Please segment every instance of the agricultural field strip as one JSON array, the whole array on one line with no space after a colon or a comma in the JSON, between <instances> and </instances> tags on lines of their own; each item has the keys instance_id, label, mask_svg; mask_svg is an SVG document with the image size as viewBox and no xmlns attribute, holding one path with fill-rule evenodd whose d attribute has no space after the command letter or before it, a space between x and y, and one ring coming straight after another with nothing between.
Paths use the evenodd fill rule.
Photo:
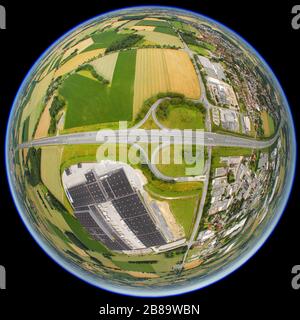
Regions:
<instances>
[{"instance_id":1,"label":"agricultural field strip","mask_svg":"<svg viewBox=\"0 0 300 320\"><path fill-rule=\"evenodd\" d=\"M115 52L110 54L109 54L102 57L91 62L90 64L95 68L96 72L102 76L107 80L111 82L112 82L115 68L117 61L119 53L120 52Z\"/></svg>"},{"instance_id":2,"label":"agricultural field strip","mask_svg":"<svg viewBox=\"0 0 300 320\"><path fill-rule=\"evenodd\" d=\"M135 71L136 61L136 50L127 50L120 52L117 57L116 54L108 55L106 59L111 59L109 69L108 67L112 81L109 85L103 84L97 81L90 79L79 74L72 74L64 83L60 90L60 94L66 99L68 106L65 123L65 129L77 127L117 121L130 121L132 117L133 91Z\"/></svg>"},{"instance_id":3,"label":"agricultural field strip","mask_svg":"<svg viewBox=\"0 0 300 320\"><path fill-rule=\"evenodd\" d=\"M134 88L133 116L137 115L144 101L154 95L160 92L176 92L184 94L187 98L196 99L200 97L200 88L196 72L187 54L182 51L167 49L141 49L137 51L135 83Z\"/></svg>"}]
</instances>

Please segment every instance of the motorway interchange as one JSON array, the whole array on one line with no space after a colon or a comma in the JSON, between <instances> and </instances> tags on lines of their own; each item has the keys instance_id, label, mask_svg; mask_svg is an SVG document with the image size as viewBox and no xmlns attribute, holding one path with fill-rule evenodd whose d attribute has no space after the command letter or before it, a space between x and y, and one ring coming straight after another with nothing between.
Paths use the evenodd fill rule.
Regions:
<instances>
[{"instance_id":1,"label":"motorway interchange","mask_svg":"<svg viewBox=\"0 0 300 320\"><path fill-rule=\"evenodd\" d=\"M183 145L193 145L207 147L207 157L205 166L202 175L192 178L193 180L203 181L203 189L201 199L197 208L196 217L191 235L187 242L187 249L184 257L178 269L180 271L182 270L190 249L197 235L204 208L210 177L210 172L212 152L212 148L217 146L262 149L269 147L275 143L279 136L281 124L278 127L277 132L272 138L264 140L259 140L251 138L247 138L231 134L222 134L211 132L211 122L209 110L213 107L207 99L205 88L198 68L195 68L197 73L201 89L201 97L196 101L203 103L206 109L206 131L200 130L192 131L168 129L161 124L156 115L156 110L163 101L171 98L167 98L158 99L151 107L144 118L138 123L130 128L124 127L125 123L120 123L122 129L116 130L104 130L88 132L84 132L60 135L35 140L18 145L21 148L62 145L87 144L128 144L136 147L147 164L149 168L156 178L166 181L181 182L188 181L192 181L191 177L170 177L161 173L156 166L155 160L156 156L162 148L172 145L178 144ZM150 116L159 129L145 130L141 128ZM152 152L151 158L148 155L148 151L144 148L149 144L155 144L156 148ZM186 45L184 49L189 55L195 66L194 55Z\"/></svg>"}]
</instances>

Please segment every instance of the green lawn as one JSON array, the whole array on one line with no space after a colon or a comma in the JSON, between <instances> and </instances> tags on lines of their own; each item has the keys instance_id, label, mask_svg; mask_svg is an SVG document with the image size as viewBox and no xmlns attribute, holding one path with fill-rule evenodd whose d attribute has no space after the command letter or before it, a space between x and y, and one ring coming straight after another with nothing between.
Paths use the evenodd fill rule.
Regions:
<instances>
[{"instance_id":1,"label":"green lawn","mask_svg":"<svg viewBox=\"0 0 300 320\"><path fill-rule=\"evenodd\" d=\"M188 238L192 229L195 215L196 208L198 201L199 197L193 197L195 198L180 199L172 200L168 201L171 210L176 220L184 229L185 234Z\"/></svg>"},{"instance_id":2,"label":"green lawn","mask_svg":"<svg viewBox=\"0 0 300 320\"><path fill-rule=\"evenodd\" d=\"M209 51L206 49L200 46L194 45L189 45L189 48L193 51L200 55L207 57L211 56L209 55Z\"/></svg>"},{"instance_id":3,"label":"green lawn","mask_svg":"<svg viewBox=\"0 0 300 320\"><path fill-rule=\"evenodd\" d=\"M99 82L78 74L74 74L67 78L60 90L60 94L67 100L67 110L65 124L65 129L76 127L80 127L100 123L112 122L122 120L126 120L130 121L132 118L133 94L133 90L135 74L135 69L136 51L134 50L120 52L116 65L112 82L110 87L104 85Z\"/></svg>"},{"instance_id":4,"label":"green lawn","mask_svg":"<svg viewBox=\"0 0 300 320\"><path fill-rule=\"evenodd\" d=\"M199 157L197 167L199 171L193 171L196 173L191 174L190 172L186 172L188 168L194 168L197 164L189 164L185 162L183 155L183 150L175 149L174 146L171 146L169 151L169 148L165 148L161 150L159 156L157 160L159 160L157 166L158 170L165 175L173 177L182 177L192 175L199 175L203 174L204 162L204 149L203 152L203 157ZM165 160L170 160L168 164L164 164L162 160L163 155L165 158ZM182 163L175 162L175 159L181 159Z\"/></svg>"},{"instance_id":5,"label":"green lawn","mask_svg":"<svg viewBox=\"0 0 300 320\"><path fill-rule=\"evenodd\" d=\"M204 129L205 123L205 117L196 107L184 105L170 105L168 108L168 116L166 120L160 120L163 125L169 128L174 129Z\"/></svg>"},{"instance_id":6,"label":"green lawn","mask_svg":"<svg viewBox=\"0 0 300 320\"><path fill-rule=\"evenodd\" d=\"M179 263L183 256L183 253L176 253L176 250L173 250L174 255L166 257L165 253L152 254L146 255L139 255L129 256L122 254L114 253L113 261L114 265L117 260L116 264L120 264L122 262L127 264L123 265L127 268L131 267L132 269L132 263L129 263L129 261L157 261L156 263L148 264L150 265L145 267L147 268L152 267L155 273L161 273L170 272L175 264ZM143 269L143 265L144 267L146 263L141 265Z\"/></svg>"},{"instance_id":7,"label":"green lawn","mask_svg":"<svg viewBox=\"0 0 300 320\"><path fill-rule=\"evenodd\" d=\"M270 131L270 136L272 136L275 132L275 124L273 119L270 115L268 118Z\"/></svg>"},{"instance_id":8,"label":"green lawn","mask_svg":"<svg viewBox=\"0 0 300 320\"><path fill-rule=\"evenodd\" d=\"M216 46L210 43L201 41L201 47L202 47L213 52L216 50Z\"/></svg>"},{"instance_id":9,"label":"green lawn","mask_svg":"<svg viewBox=\"0 0 300 320\"><path fill-rule=\"evenodd\" d=\"M133 271L143 272L152 273L154 272L154 270L151 263L131 263L124 261L119 261L113 260L113 263L117 266L121 268L122 270Z\"/></svg>"},{"instance_id":10,"label":"green lawn","mask_svg":"<svg viewBox=\"0 0 300 320\"><path fill-rule=\"evenodd\" d=\"M164 21L145 20L143 20L136 24L138 26L146 26L163 27L168 27L171 25L168 22Z\"/></svg>"},{"instance_id":11,"label":"green lawn","mask_svg":"<svg viewBox=\"0 0 300 320\"><path fill-rule=\"evenodd\" d=\"M237 156L250 156L252 153L252 149L248 148L230 147L214 147L212 151L212 163L211 165L213 169L219 167L224 166L224 164L222 163L220 163L220 157Z\"/></svg>"},{"instance_id":12,"label":"green lawn","mask_svg":"<svg viewBox=\"0 0 300 320\"><path fill-rule=\"evenodd\" d=\"M192 31L192 27L191 29L190 26L188 24L180 22L181 21L170 21L171 25L177 29L189 32Z\"/></svg>"},{"instance_id":13,"label":"green lawn","mask_svg":"<svg viewBox=\"0 0 300 320\"><path fill-rule=\"evenodd\" d=\"M114 30L108 30L110 31L101 32L94 34L92 37L94 44L93 44L84 50L84 52L93 50L98 49L105 48L109 47L112 43L118 40L120 40L127 37L128 35L115 32Z\"/></svg>"},{"instance_id":14,"label":"green lawn","mask_svg":"<svg viewBox=\"0 0 300 320\"><path fill-rule=\"evenodd\" d=\"M164 27L158 26L160 27L157 27L153 30L156 32L164 33L167 34L175 36L177 36L177 34L172 28L168 27Z\"/></svg>"},{"instance_id":15,"label":"green lawn","mask_svg":"<svg viewBox=\"0 0 300 320\"><path fill-rule=\"evenodd\" d=\"M146 177L148 182L145 186L145 190L149 192L153 197L174 197L191 196L195 196L202 192L203 183L198 181L190 182L166 182L156 178L152 173L147 165L140 165L140 168Z\"/></svg>"}]
</instances>

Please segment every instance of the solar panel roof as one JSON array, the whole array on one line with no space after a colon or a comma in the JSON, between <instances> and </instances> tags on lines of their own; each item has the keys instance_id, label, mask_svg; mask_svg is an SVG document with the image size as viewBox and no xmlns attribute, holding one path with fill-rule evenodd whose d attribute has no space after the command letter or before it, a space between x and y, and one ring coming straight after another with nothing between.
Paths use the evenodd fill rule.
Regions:
<instances>
[{"instance_id":1,"label":"solar panel roof","mask_svg":"<svg viewBox=\"0 0 300 320\"><path fill-rule=\"evenodd\" d=\"M114 193L117 198L122 197L126 195L131 194L134 192L131 186L123 169L120 169L110 174L106 179Z\"/></svg>"}]
</instances>

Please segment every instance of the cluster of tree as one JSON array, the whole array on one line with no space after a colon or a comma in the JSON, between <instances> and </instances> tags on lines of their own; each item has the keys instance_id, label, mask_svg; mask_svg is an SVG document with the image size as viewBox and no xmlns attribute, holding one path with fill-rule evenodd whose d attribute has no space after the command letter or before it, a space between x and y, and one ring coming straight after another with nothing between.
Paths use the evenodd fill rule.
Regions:
<instances>
[{"instance_id":1,"label":"cluster of tree","mask_svg":"<svg viewBox=\"0 0 300 320\"><path fill-rule=\"evenodd\" d=\"M244 199L242 198L243 199L234 201L232 205L231 206L230 211L230 215L233 216L239 212L240 212L243 204L244 203Z\"/></svg>"},{"instance_id":2,"label":"cluster of tree","mask_svg":"<svg viewBox=\"0 0 300 320\"><path fill-rule=\"evenodd\" d=\"M257 150L254 154L253 153L250 161L249 166L249 168L253 171L251 172L256 172L258 168L259 159L260 157L260 152L261 154L260 150Z\"/></svg>"},{"instance_id":3,"label":"cluster of tree","mask_svg":"<svg viewBox=\"0 0 300 320\"><path fill-rule=\"evenodd\" d=\"M186 252L187 248L186 246L182 246L184 247L180 247L176 249L169 251L168 251L164 253L166 258L171 258L177 255L184 254Z\"/></svg>"},{"instance_id":4,"label":"cluster of tree","mask_svg":"<svg viewBox=\"0 0 300 320\"><path fill-rule=\"evenodd\" d=\"M119 19L119 21L130 20L141 20L149 16L147 15L131 15L127 16L125 15Z\"/></svg>"},{"instance_id":5,"label":"cluster of tree","mask_svg":"<svg viewBox=\"0 0 300 320\"><path fill-rule=\"evenodd\" d=\"M143 36L136 34L131 34L126 37L122 39L117 40L114 42L109 46L108 47L105 52L107 53L109 52L116 51L132 47L133 46L139 41L144 38L143 37Z\"/></svg>"},{"instance_id":6,"label":"cluster of tree","mask_svg":"<svg viewBox=\"0 0 300 320\"><path fill-rule=\"evenodd\" d=\"M170 107L173 106L183 106L181 105L192 107L196 107L202 114L206 114L206 109L202 103L196 103L186 99L183 97L176 97L169 99L162 102L159 106L157 110L157 114L159 118L163 120L167 119L168 116L170 111Z\"/></svg>"},{"instance_id":7,"label":"cluster of tree","mask_svg":"<svg viewBox=\"0 0 300 320\"><path fill-rule=\"evenodd\" d=\"M58 113L65 105L66 104L64 98L60 96L55 96L53 100L50 108L49 111L51 117L56 117Z\"/></svg>"},{"instance_id":8,"label":"cluster of tree","mask_svg":"<svg viewBox=\"0 0 300 320\"><path fill-rule=\"evenodd\" d=\"M186 44L191 45L199 45L199 43L194 34L195 33L185 31L181 31L180 33L182 38Z\"/></svg>"},{"instance_id":9,"label":"cluster of tree","mask_svg":"<svg viewBox=\"0 0 300 320\"><path fill-rule=\"evenodd\" d=\"M200 69L200 74L205 87L206 95L209 102L214 105L215 103L214 99L212 97L209 89L208 88L207 84L206 75L205 71L201 70Z\"/></svg>"},{"instance_id":10,"label":"cluster of tree","mask_svg":"<svg viewBox=\"0 0 300 320\"><path fill-rule=\"evenodd\" d=\"M106 258L111 260L113 255L112 253L103 253L103 256Z\"/></svg>"},{"instance_id":11,"label":"cluster of tree","mask_svg":"<svg viewBox=\"0 0 300 320\"><path fill-rule=\"evenodd\" d=\"M40 169L41 165L41 149L29 148L26 161L26 169L25 174L27 178L29 183L34 187L38 185L41 181L41 173Z\"/></svg>"},{"instance_id":12,"label":"cluster of tree","mask_svg":"<svg viewBox=\"0 0 300 320\"><path fill-rule=\"evenodd\" d=\"M232 170L229 170L227 174L227 180L229 184L234 182L235 181L234 172L233 174Z\"/></svg>"},{"instance_id":13,"label":"cluster of tree","mask_svg":"<svg viewBox=\"0 0 300 320\"><path fill-rule=\"evenodd\" d=\"M57 116L59 112L60 111L64 108L65 104L66 104L64 99L60 96L55 96L53 100L50 108L49 111L51 118L50 125L48 131L49 134L53 134L56 132Z\"/></svg>"},{"instance_id":14,"label":"cluster of tree","mask_svg":"<svg viewBox=\"0 0 300 320\"><path fill-rule=\"evenodd\" d=\"M128 263L137 264L154 264L158 262L157 260L145 260L143 261L128 261Z\"/></svg>"},{"instance_id":15,"label":"cluster of tree","mask_svg":"<svg viewBox=\"0 0 300 320\"><path fill-rule=\"evenodd\" d=\"M264 131L263 124L261 117L258 117L256 120L256 130L258 137L264 137L264 133L265 135Z\"/></svg>"},{"instance_id":16,"label":"cluster of tree","mask_svg":"<svg viewBox=\"0 0 300 320\"><path fill-rule=\"evenodd\" d=\"M158 93L158 94L151 97L144 102L142 107L140 111L136 117L135 121L136 123L140 121L144 118L151 107L158 99L166 98L167 97L174 98L179 97L183 98L184 96L184 95L177 93L169 92L165 92L167 93Z\"/></svg>"},{"instance_id":17,"label":"cluster of tree","mask_svg":"<svg viewBox=\"0 0 300 320\"><path fill-rule=\"evenodd\" d=\"M180 49L180 47L173 45L164 45L152 44L154 45L148 44L150 45L143 45L144 48L157 48L172 49Z\"/></svg>"},{"instance_id":18,"label":"cluster of tree","mask_svg":"<svg viewBox=\"0 0 300 320\"><path fill-rule=\"evenodd\" d=\"M109 83L109 81L101 76L102 75L99 75L92 65L88 64L84 64L86 65L79 66L76 71L76 72L83 71L89 71L94 78L98 80L98 81L104 85L108 85Z\"/></svg>"},{"instance_id":19,"label":"cluster of tree","mask_svg":"<svg viewBox=\"0 0 300 320\"><path fill-rule=\"evenodd\" d=\"M85 261L78 255L70 251L71 250L67 250L65 251L69 256L70 257L74 259L74 260L81 263Z\"/></svg>"},{"instance_id":20,"label":"cluster of tree","mask_svg":"<svg viewBox=\"0 0 300 320\"><path fill-rule=\"evenodd\" d=\"M65 64L67 62L77 55L79 50L77 49L75 49L71 54L62 61L61 60L61 65Z\"/></svg>"},{"instance_id":21,"label":"cluster of tree","mask_svg":"<svg viewBox=\"0 0 300 320\"><path fill-rule=\"evenodd\" d=\"M92 256L90 256L90 259L97 265L99 265L103 267L103 263L96 258Z\"/></svg>"},{"instance_id":22,"label":"cluster of tree","mask_svg":"<svg viewBox=\"0 0 300 320\"><path fill-rule=\"evenodd\" d=\"M47 198L51 206L57 210L58 212L65 213L66 211L65 207L48 191L47 196Z\"/></svg>"},{"instance_id":23,"label":"cluster of tree","mask_svg":"<svg viewBox=\"0 0 300 320\"><path fill-rule=\"evenodd\" d=\"M73 243L81 249L86 251L87 250L89 249L71 232L67 231L66 230L65 234L70 240Z\"/></svg>"},{"instance_id":24,"label":"cluster of tree","mask_svg":"<svg viewBox=\"0 0 300 320\"><path fill-rule=\"evenodd\" d=\"M63 81L63 77L61 76L57 77L54 81L52 81L47 90L46 96L45 98L45 102L49 101L51 97L58 88L59 88Z\"/></svg>"}]
</instances>

